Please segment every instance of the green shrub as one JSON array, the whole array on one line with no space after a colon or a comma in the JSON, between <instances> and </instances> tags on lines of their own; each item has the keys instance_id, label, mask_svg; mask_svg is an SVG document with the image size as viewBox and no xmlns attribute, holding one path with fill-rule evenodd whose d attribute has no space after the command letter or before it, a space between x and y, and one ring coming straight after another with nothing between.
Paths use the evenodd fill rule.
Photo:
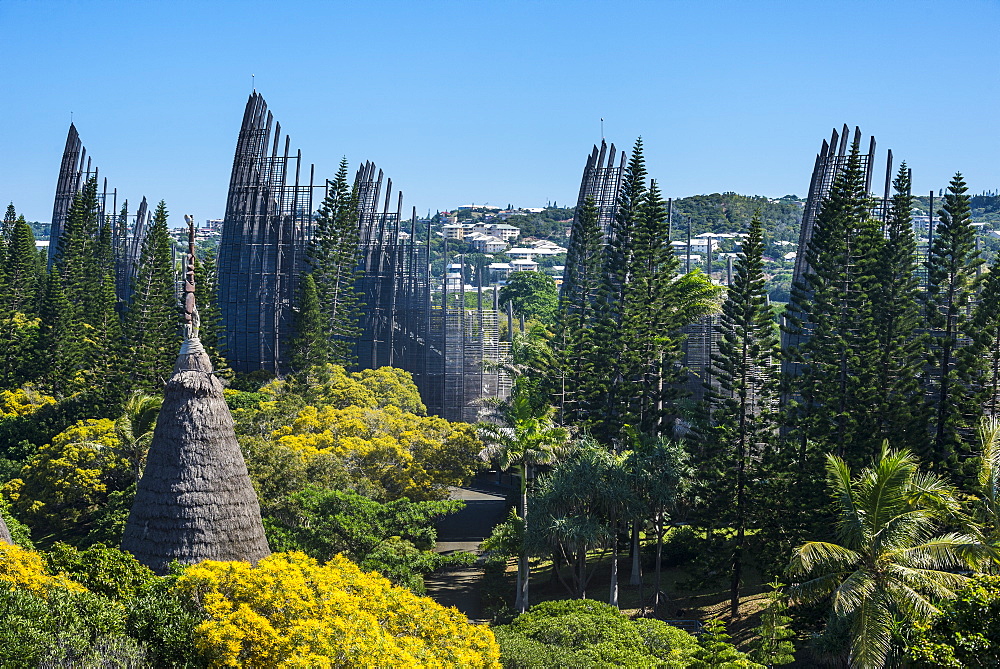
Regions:
<instances>
[{"instance_id":1,"label":"green shrub","mask_svg":"<svg viewBox=\"0 0 1000 669\"><path fill-rule=\"evenodd\" d=\"M669 527L664 537L662 551L662 567L668 568L681 566L689 563L699 556L698 544L699 540L692 526ZM653 560L655 563L655 545L653 545Z\"/></svg>"},{"instance_id":2,"label":"green shrub","mask_svg":"<svg viewBox=\"0 0 1000 669\"><path fill-rule=\"evenodd\" d=\"M541 603L514 619L511 624L497 627L494 631L501 648L501 661L505 667L601 667L624 666L686 667L700 646L690 634L659 621L644 619L632 620L610 605L591 600L560 600Z\"/></svg>"},{"instance_id":3,"label":"green shrub","mask_svg":"<svg viewBox=\"0 0 1000 669\"><path fill-rule=\"evenodd\" d=\"M104 597L89 592L75 593L59 588L53 588L43 597L21 589L0 586L0 657L5 667L36 667L41 665L66 666L83 658L100 656L101 648L129 648L132 655L138 658L144 654L140 646L124 639L124 607Z\"/></svg>"},{"instance_id":4,"label":"green shrub","mask_svg":"<svg viewBox=\"0 0 1000 669\"><path fill-rule=\"evenodd\" d=\"M125 621L125 631L131 637L145 644L155 667L205 667L207 663L194 646L194 629L204 617L192 601L181 600L170 591L176 575L156 579L143 593L130 603Z\"/></svg>"},{"instance_id":5,"label":"green shrub","mask_svg":"<svg viewBox=\"0 0 1000 669\"><path fill-rule=\"evenodd\" d=\"M585 652L578 652L546 644L529 638L504 626L495 628L494 633L501 650L501 661L505 669L518 669L536 667L569 667L585 669L604 665Z\"/></svg>"},{"instance_id":6,"label":"green shrub","mask_svg":"<svg viewBox=\"0 0 1000 669\"><path fill-rule=\"evenodd\" d=\"M84 550L80 550L59 541L44 555L49 571L54 574L64 573L91 591L117 601L126 601L136 596L139 591L153 583L156 577L150 569L141 564L130 554L117 549L98 544Z\"/></svg>"}]
</instances>

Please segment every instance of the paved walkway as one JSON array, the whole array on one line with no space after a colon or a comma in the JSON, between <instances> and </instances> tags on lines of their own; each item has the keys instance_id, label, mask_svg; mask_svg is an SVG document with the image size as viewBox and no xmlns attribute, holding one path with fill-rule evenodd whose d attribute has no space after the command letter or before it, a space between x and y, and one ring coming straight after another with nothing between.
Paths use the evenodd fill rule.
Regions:
<instances>
[{"instance_id":1,"label":"paved walkway","mask_svg":"<svg viewBox=\"0 0 1000 669\"><path fill-rule=\"evenodd\" d=\"M477 480L467 488L452 488L450 498L466 501L466 507L461 511L443 519L437 524L438 538L435 552L444 553L463 551L478 553L480 544L506 516L506 503L501 489ZM473 622L486 623L489 619L483 618L479 586L483 569L477 565L438 572L424 577L428 595L445 606L454 606L467 615Z\"/></svg>"}]
</instances>

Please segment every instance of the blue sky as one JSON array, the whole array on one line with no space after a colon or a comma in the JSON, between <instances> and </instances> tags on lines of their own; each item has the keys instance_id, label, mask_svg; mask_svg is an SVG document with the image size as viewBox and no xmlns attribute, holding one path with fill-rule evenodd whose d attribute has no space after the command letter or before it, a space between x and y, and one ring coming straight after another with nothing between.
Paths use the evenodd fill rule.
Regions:
<instances>
[{"instance_id":1,"label":"blue sky","mask_svg":"<svg viewBox=\"0 0 1000 669\"><path fill-rule=\"evenodd\" d=\"M370 159L384 169L420 213L473 202L533 206L574 201L586 153L599 138L602 116L608 140L627 147L642 134L650 172L668 197L725 191L764 195L805 194L815 152L834 126L857 125L913 168L916 192L944 187L954 171L963 171L973 191L998 188L1000 81L1000 5L996 2L475 2L254 2L0 0L0 158L0 202L12 201L31 220L49 220L61 152L71 112L85 144L110 182L127 198L164 199L178 221L183 212L200 219L222 217L238 127L254 73L258 90L319 177L332 176L342 155L353 165Z\"/></svg>"}]
</instances>

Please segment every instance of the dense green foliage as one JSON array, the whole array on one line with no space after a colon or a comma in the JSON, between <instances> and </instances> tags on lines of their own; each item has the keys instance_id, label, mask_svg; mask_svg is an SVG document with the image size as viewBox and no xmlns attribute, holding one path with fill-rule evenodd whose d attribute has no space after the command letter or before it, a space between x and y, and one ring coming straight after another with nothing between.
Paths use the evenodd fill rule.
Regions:
<instances>
[{"instance_id":1,"label":"dense green foliage","mask_svg":"<svg viewBox=\"0 0 1000 669\"><path fill-rule=\"evenodd\" d=\"M412 502L405 498L382 503L352 492L310 487L293 494L271 509L265 521L270 547L276 551L301 551L323 562L342 552L366 570L376 570L395 583L422 594L424 590L422 576L445 565L467 563L471 555L444 556L431 552L434 547L436 535L433 525L436 519L459 510L464 504L458 501L434 501Z\"/></svg>"},{"instance_id":2,"label":"dense green foliage","mask_svg":"<svg viewBox=\"0 0 1000 669\"><path fill-rule=\"evenodd\" d=\"M511 274L505 285L501 288L499 298L501 304L512 303L514 312L528 319L538 321L548 326L552 324L558 304L558 290L553 279L546 274L539 272L516 272Z\"/></svg>"},{"instance_id":3,"label":"dense green foliage","mask_svg":"<svg viewBox=\"0 0 1000 669\"><path fill-rule=\"evenodd\" d=\"M312 364L328 362L347 364L353 360L354 339L359 335L358 322L360 311L360 298L355 286L358 275L359 236L357 214L357 194L348 184L348 167L346 159L342 159L334 180L328 183L327 192L316 217L314 234L309 247L309 261L315 286L317 305L307 305L305 301L309 298L306 285L302 286L300 313L309 315L317 323L310 323L310 329L319 329L308 336L315 338L321 333L327 342L314 355L298 361L301 369Z\"/></svg>"},{"instance_id":4,"label":"dense green foliage","mask_svg":"<svg viewBox=\"0 0 1000 669\"><path fill-rule=\"evenodd\" d=\"M709 625L708 633L696 638L684 631L658 620L646 618L630 619L612 606L590 600L562 600L541 603L495 631L501 650L501 662L505 668L564 667L658 666L681 669L687 667L724 667L731 669L760 667L728 643L722 624L717 621Z\"/></svg>"},{"instance_id":5,"label":"dense green foliage","mask_svg":"<svg viewBox=\"0 0 1000 669\"><path fill-rule=\"evenodd\" d=\"M984 668L1000 666L1000 576L982 574L976 576L956 591L956 597L943 603L940 612L929 621L916 625L905 641L907 657L915 667L962 668Z\"/></svg>"}]
</instances>

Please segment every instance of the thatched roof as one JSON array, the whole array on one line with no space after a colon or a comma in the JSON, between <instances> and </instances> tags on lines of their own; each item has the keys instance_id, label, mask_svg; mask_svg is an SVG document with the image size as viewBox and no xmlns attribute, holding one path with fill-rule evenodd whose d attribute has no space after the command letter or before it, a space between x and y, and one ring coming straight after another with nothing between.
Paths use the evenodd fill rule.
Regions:
<instances>
[{"instance_id":1,"label":"thatched roof","mask_svg":"<svg viewBox=\"0 0 1000 669\"><path fill-rule=\"evenodd\" d=\"M0 515L0 542L5 542L13 545L13 541L9 530L4 520L2 515Z\"/></svg>"},{"instance_id":2,"label":"thatched roof","mask_svg":"<svg viewBox=\"0 0 1000 669\"><path fill-rule=\"evenodd\" d=\"M147 461L125 529L122 547L156 572L165 574L171 561L194 563L205 559L255 562L270 554L262 525L259 504L236 438L232 417L223 397L223 386L212 373L211 362L198 340L189 330L172 376L168 382L149 451Z\"/></svg>"}]
</instances>

